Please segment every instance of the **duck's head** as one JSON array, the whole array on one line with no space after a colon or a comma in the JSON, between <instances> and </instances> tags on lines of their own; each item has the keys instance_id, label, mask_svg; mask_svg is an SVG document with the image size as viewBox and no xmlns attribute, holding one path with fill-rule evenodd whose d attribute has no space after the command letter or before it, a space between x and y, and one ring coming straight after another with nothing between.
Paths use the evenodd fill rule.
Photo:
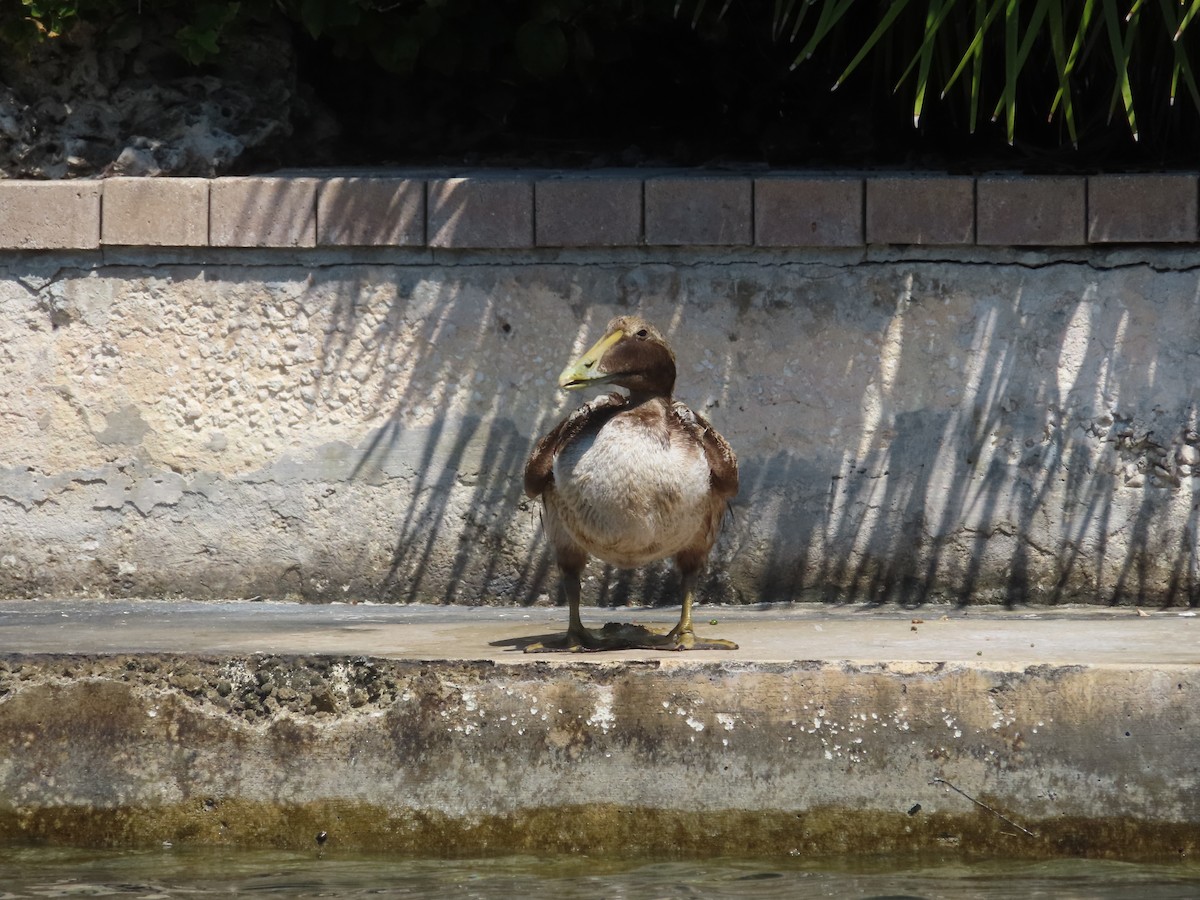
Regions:
<instances>
[{"instance_id":1,"label":"duck's head","mask_svg":"<svg viewBox=\"0 0 1200 900\"><path fill-rule=\"evenodd\" d=\"M645 320L636 316L621 316L609 322L604 336L582 356L563 370L559 378L560 388L573 390L595 385L610 384L628 389L632 397L670 396L673 390L676 374L674 354L661 333Z\"/></svg>"}]
</instances>

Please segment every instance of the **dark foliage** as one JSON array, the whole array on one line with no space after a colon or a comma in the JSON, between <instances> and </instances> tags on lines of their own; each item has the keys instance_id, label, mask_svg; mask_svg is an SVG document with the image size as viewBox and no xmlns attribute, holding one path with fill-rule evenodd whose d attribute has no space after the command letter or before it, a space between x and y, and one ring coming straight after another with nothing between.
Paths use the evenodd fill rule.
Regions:
<instances>
[{"instance_id":1,"label":"dark foliage","mask_svg":"<svg viewBox=\"0 0 1200 900\"><path fill-rule=\"evenodd\" d=\"M202 68L218 58L229 34L263 25L292 30L301 78L335 115L342 132L335 159L349 164L450 163L590 166L633 164L896 165L970 170L1010 168L1038 171L1195 166L1200 125L1190 63L1196 28L1171 40L1196 2L1152 0L1117 9L1117 0L881 0L816 0L812 3L736 1L724 8L698 0L260 0L188 3L177 0L25 0L0 11L0 39L12 53L53 38L84 20L109 30L134 29L149 17L166 24L180 58ZM988 25L976 59L969 48L981 23ZM846 77L846 69L866 46L869 50ZM814 51L795 65L802 47Z\"/></svg>"}]
</instances>

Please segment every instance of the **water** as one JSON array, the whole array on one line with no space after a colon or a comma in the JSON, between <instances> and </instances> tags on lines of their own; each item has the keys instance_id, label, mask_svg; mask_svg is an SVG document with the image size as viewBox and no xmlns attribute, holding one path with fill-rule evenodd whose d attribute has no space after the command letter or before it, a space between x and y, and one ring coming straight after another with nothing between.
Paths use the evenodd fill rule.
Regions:
<instances>
[{"instance_id":1,"label":"water","mask_svg":"<svg viewBox=\"0 0 1200 900\"><path fill-rule=\"evenodd\" d=\"M877 859L802 861L725 860L656 862L568 857L546 860L523 857L465 860L417 860L379 856L213 850L98 851L26 849L0 851L0 900L32 898L120 897L147 900L238 896L304 898L390 898L431 897L470 900L550 900L658 900L662 898L728 898L732 900L787 898L847 898L851 900L973 900L977 898L1043 898L1091 900L1162 900L1200 897L1200 864L1155 865L1075 860L1031 863Z\"/></svg>"}]
</instances>

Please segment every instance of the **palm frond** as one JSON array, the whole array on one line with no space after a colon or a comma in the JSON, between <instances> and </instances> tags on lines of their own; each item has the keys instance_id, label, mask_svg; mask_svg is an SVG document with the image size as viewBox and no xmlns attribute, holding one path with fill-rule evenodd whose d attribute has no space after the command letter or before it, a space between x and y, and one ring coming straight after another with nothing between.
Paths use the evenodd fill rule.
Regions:
<instances>
[{"instance_id":1,"label":"palm frond","mask_svg":"<svg viewBox=\"0 0 1200 900\"><path fill-rule=\"evenodd\" d=\"M806 59L810 58L815 49L838 23L854 3L854 0L823 0L817 23L809 40L803 47L792 64L793 69Z\"/></svg>"},{"instance_id":2,"label":"palm frond","mask_svg":"<svg viewBox=\"0 0 1200 900\"><path fill-rule=\"evenodd\" d=\"M1190 26L1200 13L1200 0L928 0L919 8L910 0L803 0L774 0L770 28L774 38L801 42L792 69L821 52L826 66L849 45L847 62L837 64L833 90L843 86L871 55L879 55L878 69L894 94L911 81L913 125L918 126L932 94L944 103L963 78L968 81L957 103L966 100L968 128L975 131L985 99L1010 145L1015 141L1021 107L1037 104L1049 122L1059 117L1072 145L1079 146L1081 108L1092 122L1091 99L1099 91L1108 91L1110 121L1119 106L1131 135L1140 136L1136 103L1164 96L1171 110L1182 93L1200 113L1197 42L1186 40ZM677 0L699 12L708 0ZM1172 45L1165 61L1160 59L1164 39Z\"/></svg>"},{"instance_id":3,"label":"palm frond","mask_svg":"<svg viewBox=\"0 0 1200 900\"><path fill-rule=\"evenodd\" d=\"M1109 112L1110 118L1115 110L1118 99L1122 102L1130 128L1135 140L1139 138L1129 73L1129 63L1134 37L1137 31L1139 6L1135 4L1127 19L1127 27L1124 34L1121 33L1120 20L1116 0L1102 0L1105 23L1116 70L1116 80Z\"/></svg>"},{"instance_id":4,"label":"palm frond","mask_svg":"<svg viewBox=\"0 0 1200 900\"><path fill-rule=\"evenodd\" d=\"M835 89L843 83L873 49L880 39L892 26L897 17L907 8L909 0L893 0L883 17L851 61L846 67L838 78L834 85Z\"/></svg>"},{"instance_id":5,"label":"palm frond","mask_svg":"<svg viewBox=\"0 0 1200 900\"><path fill-rule=\"evenodd\" d=\"M1200 4L1200 0L1195 0L1183 20L1176 20L1176 11L1170 0L1159 0L1164 23L1172 33L1171 43L1174 56L1170 96L1170 103L1174 105L1177 93L1179 79L1182 77L1196 107L1200 110L1200 90L1198 90L1190 59L1181 39L1188 21Z\"/></svg>"}]
</instances>

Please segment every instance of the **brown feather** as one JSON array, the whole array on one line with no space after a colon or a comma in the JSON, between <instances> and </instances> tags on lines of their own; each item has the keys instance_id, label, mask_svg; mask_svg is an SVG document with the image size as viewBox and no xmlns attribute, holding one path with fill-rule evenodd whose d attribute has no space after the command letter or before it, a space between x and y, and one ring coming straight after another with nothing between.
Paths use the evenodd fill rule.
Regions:
<instances>
[{"instance_id":1,"label":"brown feather","mask_svg":"<svg viewBox=\"0 0 1200 900\"><path fill-rule=\"evenodd\" d=\"M546 435L539 440L527 461L524 472L524 489L527 496L532 499L539 497L553 478L553 463L560 452L586 430L599 429L619 408L625 405L626 400L620 393L612 392L587 403L575 410Z\"/></svg>"},{"instance_id":2,"label":"brown feather","mask_svg":"<svg viewBox=\"0 0 1200 900\"><path fill-rule=\"evenodd\" d=\"M715 542L728 500L738 491L737 459L727 442L704 416L672 398L675 375L675 357L660 333L639 317L622 317L609 322L608 335L618 331L625 335L592 364L594 376L630 390L630 398L614 393L595 399L572 413L537 443L525 467L524 484L526 495L544 500L546 529L560 562L595 556L624 568L674 555L685 571L703 562ZM568 481L556 485L556 472Z\"/></svg>"},{"instance_id":3,"label":"brown feather","mask_svg":"<svg viewBox=\"0 0 1200 900\"><path fill-rule=\"evenodd\" d=\"M711 479L713 490L724 499L732 499L739 491L739 474L736 456L732 448L722 435L714 428L706 417L699 413L691 410L677 401L675 406L687 409L689 414L694 417L702 446L711 471Z\"/></svg>"},{"instance_id":4,"label":"brown feather","mask_svg":"<svg viewBox=\"0 0 1200 900\"><path fill-rule=\"evenodd\" d=\"M676 373L675 357L662 335L641 317L629 316L611 320L604 336L562 371L557 382L566 390L612 383L629 391L628 396L609 394L582 406L538 441L525 466L524 492L542 501L544 526L562 576L563 591L571 610L568 634L563 638L526 649L737 649L733 642L695 637L691 614L698 574L713 547L731 497L738 492L737 459L729 445L705 417L672 398ZM639 626L607 626L599 635L583 626L579 613L582 571L591 555L621 568L633 568L672 556L681 574L682 599L679 624L665 636Z\"/></svg>"}]
</instances>

